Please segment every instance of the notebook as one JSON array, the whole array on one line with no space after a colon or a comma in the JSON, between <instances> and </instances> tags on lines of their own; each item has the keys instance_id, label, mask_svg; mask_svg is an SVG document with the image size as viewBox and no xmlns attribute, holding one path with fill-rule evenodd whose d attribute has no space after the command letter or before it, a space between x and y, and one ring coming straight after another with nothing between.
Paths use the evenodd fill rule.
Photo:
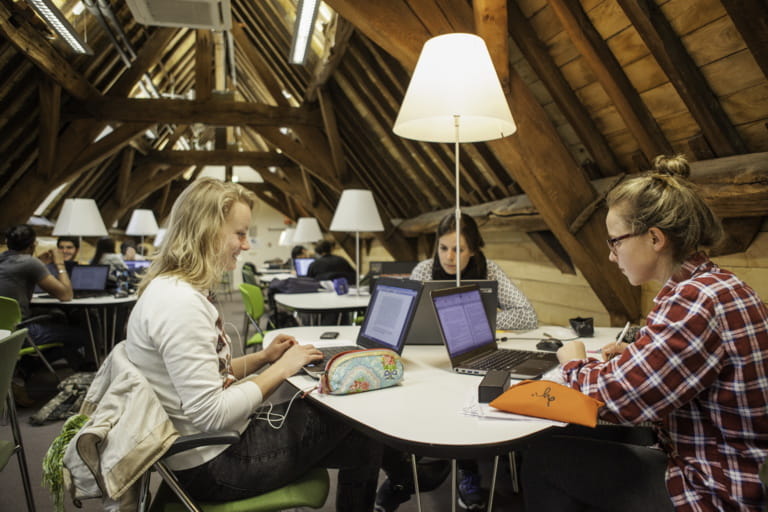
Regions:
<instances>
[{"instance_id":1,"label":"notebook","mask_svg":"<svg viewBox=\"0 0 768 512\"><path fill-rule=\"evenodd\" d=\"M310 265L315 261L315 258L294 258L293 262L297 277L302 277L306 276Z\"/></svg>"},{"instance_id":2,"label":"notebook","mask_svg":"<svg viewBox=\"0 0 768 512\"><path fill-rule=\"evenodd\" d=\"M443 345L440 335L434 308L431 302L431 291L448 288L455 287L456 280L423 281L424 289L410 331L406 340L406 344L411 345L417 344L422 345ZM498 282L494 280L462 280L460 284L476 284L480 291L483 304L491 324L491 330L495 333L496 313L498 306Z\"/></svg>"},{"instance_id":3,"label":"notebook","mask_svg":"<svg viewBox=\"0 0 768 512\"><path fill-rule=\"evenodd\" d=\"M111 295L107 290L107 283L110 267L109 265L78 265L73 267L71 277L72 286L75 298L79 298Z\"/></svg>"},{"instance_id":4,"label":"notebook","mask_svg":"<svg viewBox=\"0 0 768 512\"><path fill-rule=\"evenodd\" d=\"M550 352L499 349L478 289L476 285L464 286L431 291L431 298L438 320L441 336L446 347L452 367L456 372L477 375L484 375L490 370L500 370L509 372L512 379L539 379L545 373L558 365L557 356Z\"/></svg>"},{"instance_id":5,"label":"notebook","mask_svg":"<svg viewBox=\"0 0 768 512\"><path fill-rule=\"evenodd\" d=\"M345 351L369 348L387 348L401 354L422 290L422 284L417 281L404 280L395 278L381 278L371 297L368 308L355 345L324 347L319 348L324 354L325 358L304 367L305 372L315 377L319 377L324 371L326 361L334 355Z\"/></svg>"}]
</instances>

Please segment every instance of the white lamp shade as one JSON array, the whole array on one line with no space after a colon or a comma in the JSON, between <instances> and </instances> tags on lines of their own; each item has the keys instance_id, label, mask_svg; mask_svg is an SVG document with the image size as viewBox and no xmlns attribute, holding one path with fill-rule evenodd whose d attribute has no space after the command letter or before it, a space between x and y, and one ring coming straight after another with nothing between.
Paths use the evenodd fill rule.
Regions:
<instances>
[{"instance_id":1,"label":"white lamp shade","mask_svg":"<svg viewBox=\"0 0 768 512\"><path fill-rule=\"evenodd\" d=\"M152 210L146 209L137 209L133 211L126 230L126 234L132 236L149 236L156 235L159 228Z\"/></svg>"},{"instance_id":2,"label":"white lamp shade","mask_svg":"<svg viewBox=\"0 0 768 512\"><path fill-rule=\"evenodd\" d=\"M382 222L380 217L371 190L349 189L343 191L330 226L330 231L353 232L375 232L384 230Z\"/></svg>"},{"instance_id":3,"label":"white lamp shade","mask_svg":"<svg viewBox=\"0 0 768 512\"><path fill-rule=\"evenodd\" d=\"M293 241L293 237L296 229L294 228L286 228L281 232L278 243L279 246L288 246L292 245Z\"/></svg>"},{"instance_id":4,"label":"white lamp shade","mask_svg":"<svg viewBox=\"0 0 768 512\"><path fill-rule=\"evenodd\" d=\"M109 235L94 199L74 198L72 199L66 199L53 230L53 236L97 236L101 237Z\"/></svg>"},{"instance_id":5,"label":"white lamp shade","mask_svg":"<svg viewBox=\"0 0 768 512\"><path fill-rule=\"evenodd\" d=\"M319 224L316 218L312 217L302 217L298 219L295 231L293 235L292 243L296 244L299 243L303 243L316 242L322 239L323 237Z\"/></svg>"},{"instance_id":6,"label":"white lamp shade","mask_svg":"<svg viewBox=\"0 0 768 512\"><path fill-rule=\"evenodd\" d=\"M454 33L431 38L424 45L393 128L394 133L404 138L432 142L457 142L454 116L460 116L458 142L474 142L498 139L513 134L517 129L485 43L481 37L472 34Z\"/></svg>"}]
</instances>

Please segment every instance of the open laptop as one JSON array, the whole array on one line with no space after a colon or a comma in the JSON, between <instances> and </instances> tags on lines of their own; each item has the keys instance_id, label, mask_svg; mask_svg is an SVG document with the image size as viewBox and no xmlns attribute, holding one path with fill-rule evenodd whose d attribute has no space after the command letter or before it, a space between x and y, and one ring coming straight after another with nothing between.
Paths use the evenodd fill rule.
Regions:
<instances>
[{"instance_id":1,"label":"open laptop","mask_svg":"<svg viewBox=\"0 0 768 512\"><path fill-rule=\"evenodd\" d=\"M126 260L125 263L129 270L132 276L140 276L144 274L152 263L150 260Z\"/></svg>"},{"instance_id":2,"label":"open laptop","mask_svg":"<svg viewBox=\"0 0 768 512\"><path fill-rule=\"evenodd\" d=\"M76 298L80 298L104 296L111 295L107 288L107 283L110 267L109 265L78 265L73 267L71 276L71 280L74 296Z\"/></svg>"},{"instance_id":3,"label":"open laptop","mask_svg":"<svg viewBox=\"0 0 768 512\"><path fill-rule=\"evenodd\" d=\"M356 341L357 345L336 346L319 348L324 354L324 359L313 363L304 367L304 371L314 377L318 377L324 372L326 361L332 356L341 352L370 348L387 348L401 354L407 334L422 292L422 286L421 282L392 278L381 278L371 297L367 311Z\"/></svg>"},{"instance_id":4,"label":"open laptop","mask_svg":"<svg viewBox=\"0 0 768 512\"><path fill-rule=\"evenodd\" d=\"M431 280L423 282L424 288L415 316L406 340L406 344L411 345L417 344L422 345L439 345L444 344L439 333L438 321L430 298L432 290L437 290L455 287L456 280ZM491 325L491 331L495 333L496 317L498 306L498 282L494 280L462 280L460 284L474 284L478 286L483 304Z\"/></svg>"},{"instance_id":5,"label":"open laptop","mask_svg":"<svg viewBox=\"0 0 768 512\"><path fill-rule=\"evenodd\" d=\"M293 261L295 270L298 277L302 277L306 276L310 265L315 261L315 258L294 258Z\"/></svg>"},{"instance_id":6,"label":"open laptop","mask_svg":"<svg viewBox=\"0 0 768 512\"><path fill-rule=\"evenodd\" d=\"M559 364L555 353L523 350L515 350L499 349L478 289L476 285L464 286L431 291L431 300L434 306L443 341L447 349L452 367L456 372L477 375L484 375L490 370L508 371L512 379L539 379L545 373Z\"/></svg>"}]
</instances>

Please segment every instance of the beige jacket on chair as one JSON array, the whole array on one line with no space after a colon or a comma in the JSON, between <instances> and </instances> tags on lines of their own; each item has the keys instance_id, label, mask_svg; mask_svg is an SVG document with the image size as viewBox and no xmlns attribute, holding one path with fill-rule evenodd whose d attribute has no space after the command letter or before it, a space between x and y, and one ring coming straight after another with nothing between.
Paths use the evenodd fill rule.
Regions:
<instances>
[{"instance_id":1,"label":"beige jacket on chair","mask_svg":"<svg viewBox=\"0 0 768 512\"><path fill-rule=\"evenodd\" d=\"M102 365L87 394L80 412L90 418L69 444L64 455L64 482L74 500L101 498L106 510L135 510L137 494L137 481L170 447L179 435L146 379L126 357L124 343L118 343Z\"/></svg>"}]
</instances>

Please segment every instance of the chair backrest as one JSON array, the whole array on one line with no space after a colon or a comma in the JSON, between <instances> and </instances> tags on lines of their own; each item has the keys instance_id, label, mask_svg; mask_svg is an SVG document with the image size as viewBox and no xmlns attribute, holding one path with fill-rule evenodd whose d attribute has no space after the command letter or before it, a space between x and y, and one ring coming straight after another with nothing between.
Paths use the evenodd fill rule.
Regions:
<instances>
[{"instance_id":1,"label":"chair backrest","mask_svg":"<svg viewBox=\"0 0 768 512\"><path fill-rule=\"evenodd\" d=\"M27 334L27 329L19 329L8 336L0 340L0 413L5 413L6 399L11 383L13 375L13 371L19 356L19 351Z\"/></svg>"},{"instance_id":2,"label":"chair backrest","mask_svg":"<svg viewBox=\"0 0 768 512\"><path fill-rule=\"evenodd\" d=\"M16 327L21 321L22 317L19 305L15 299L7 297L0 297L0 329L14 331Z\"/></svg>"},{"instance_id":3,"label":"chair backrest","mask_svg":"<svg viewBox=\"0 0 768 512\"><path fill-rule=\"evenodd\" d=\"M264 297L260 287L246 283L242 283L239 287L243 300L246 312L252 319L257 320L264 314Z\"/></svg>"},{"instance_id":4,"label":"chair backrest","mask_svg":"<svg viewBox=\"0 0 768 512\"><path fill-rule=\"evenodd\" d=\"M255 274L251 266L249 265L243 265L242 270L242 279L244 283L256 286L257 284Z\"/></svg>"}]
</instances>

